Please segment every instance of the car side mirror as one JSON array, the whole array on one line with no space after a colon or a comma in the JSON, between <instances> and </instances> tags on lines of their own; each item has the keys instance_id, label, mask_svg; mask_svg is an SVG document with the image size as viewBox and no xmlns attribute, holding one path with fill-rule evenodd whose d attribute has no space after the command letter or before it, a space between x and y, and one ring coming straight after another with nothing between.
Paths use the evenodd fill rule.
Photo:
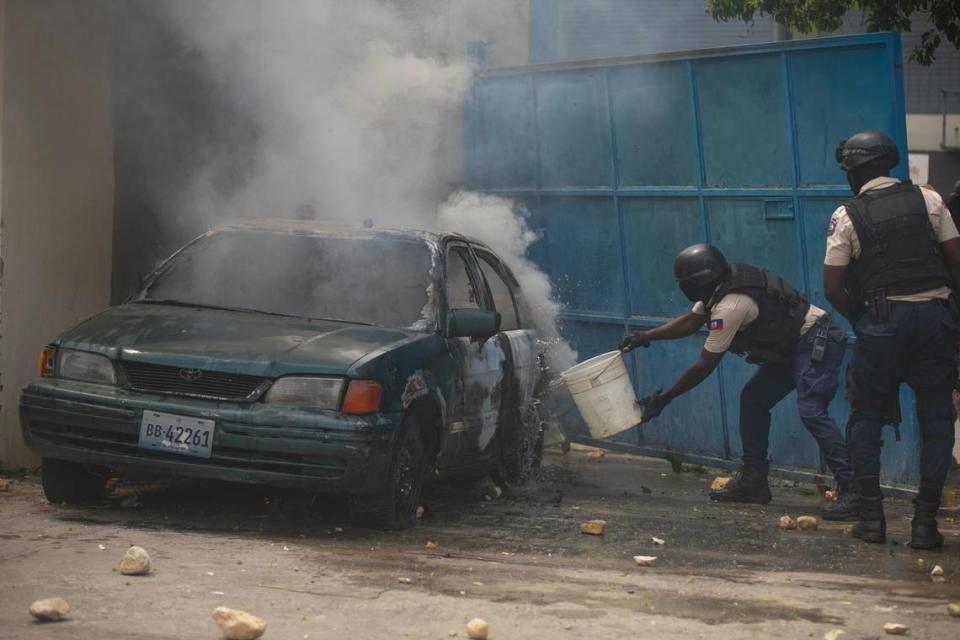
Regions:
<instances>
[{"instance_id":1,"label":"car side mirror","mask_svg":"<svg viewBox=\"0 0 960 640\"><path fill-rule=\"evenodd\" d=\"M473 339L486 339L499 332L501 323L501 316L498 312L476 309L460 308L462 309L451 309L448 314L447 333L448 337L465 337Z\"/></svg>"}]
</instances>

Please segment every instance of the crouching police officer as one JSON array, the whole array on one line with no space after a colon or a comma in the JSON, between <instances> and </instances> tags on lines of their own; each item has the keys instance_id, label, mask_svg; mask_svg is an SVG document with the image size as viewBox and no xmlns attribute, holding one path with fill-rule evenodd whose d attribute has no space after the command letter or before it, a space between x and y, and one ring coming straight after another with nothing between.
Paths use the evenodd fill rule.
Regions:
<instances>
[{"instance_id":1,"label":"crouching police officer","mask_svg":"<svg viewBox=\"0 0 960 640\"><path fill-rule=\"evenodd\" d=\"M638 331L623 339L621 349L628 351L638 346L648 347L651 341L676 339L692 335L709 319L709 333L699 358L671 387L640 401L645 406L644 423L659 415L670 401L701 383L715 369L728 349L761 366L742 390L740 398L740 431L743 448L742 465L727 488L710 493L712 500L766 504L772 500L768 483L768 445L772 408L796 388L800 418L815 439L839 486L838 500L824 508L823 517L832 520L855 519L858 493L839 427L828 413L828 405L836 394L840 366L845 351L846 335L823 310L811 304L783 279L767 271L747 265L728 265L722 253L712 245L698 244L683 250L675 260L674 272L681 290L694 305L690 312L649 331Z\"/></svg>"},{"instance_id":2,"label":"crouching police officer","mask_svg":"<svg viewBox=\"0 0 960 640\"><path fill-rule=\"evenodd\" d=\"M884 542L886 529L879 481L882 426L899 423L899 385L905 381L915 393L921 442L919 494L916 498L910 545L916 549L935 549L944 544L935 522L954 444L954 416L951 395L957 376L957 324L950 305L951 289L960 274L960 240L952 218L937 193L888 177L900 159L893 140L879 132L861 132L838 145L836 156L856 197L834 212L829 224L824 271L824 291L831 304L850 321L858 338L846 381L852 412L847 427L847 446L861 488L860 519L852 534L868 542Z\"/></svg>"}]
</instances>

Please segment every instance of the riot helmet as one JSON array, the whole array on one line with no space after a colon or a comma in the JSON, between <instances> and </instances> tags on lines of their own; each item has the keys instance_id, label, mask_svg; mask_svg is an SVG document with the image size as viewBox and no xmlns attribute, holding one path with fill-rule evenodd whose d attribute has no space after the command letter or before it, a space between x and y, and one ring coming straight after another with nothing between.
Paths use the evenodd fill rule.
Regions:
<instances>
[{"instance_id":1,"label":"riot helmet","mask_svg":"<svg viewBox=\"0 0 960 640\"><path fill-rule=\"evenodd\" d=\"M688 247L679 253L674 262L674 273L680 289L691 302L708 302L710 298L728 271L728 264L722 253L714 246L707 244L698 244Z\"/></svg>"},{"instance_id":2,"label":"riot helmet","mask_svg":"<svg viewBox=\"0 0 960 640\"><path fill-rule=\"evenodd\" d=\"M899 162L899 152L895 143L884 133L875 131L859 132L847 140L841 141L836 148L835 157L837 162L846 173L873 162L884 171L891 171Z\"/></svg>"}]
</instances>

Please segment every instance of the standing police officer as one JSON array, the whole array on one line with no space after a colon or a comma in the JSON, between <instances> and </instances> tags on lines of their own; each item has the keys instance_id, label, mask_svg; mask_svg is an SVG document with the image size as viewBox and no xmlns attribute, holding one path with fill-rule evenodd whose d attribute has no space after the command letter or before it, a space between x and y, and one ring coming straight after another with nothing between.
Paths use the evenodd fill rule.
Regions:
<instances>
[{"instance_id":1,"label":"standing police officer","mask_svg":"<svg viewBox=\"0 0 960 640\"><path fill-rule=\"evenodd\" d=\"M691 312L651 330L634 332L620 343L624 352L657 340L677 339L696 333L709 318L709 333L699 358L670 388L642 400L644 423L659 415L670 401L701 383L714 370L728 349L761 366L740 393L740 430L743 449L742 465L727 488L710 493L712 500L766 504L772 500L768 483L768 445L772 408L796 388L799 416L815 439L839 486L838 500L824 509L823 517L831 520L856 519L858 491L838 424L828 414L828 406L835 395L847 336L823 310L811 304L782 278L759 268L740 264L728 265L722 253L713 246L702 244L687 248L677 256L673 269L681 290L694 305Z\"/></svg>"},{"instance_id":2,"label":"standing police officer","mask_svg":"<svg viewBox=\"0 0 960 640\"><path fill-rule=\"evenodd\" d=\"M852 534L868 542L884 543L886 530L879 479L882 426L899 423L898 388L905 381L915 393L921 441L919 494L916 499L910 546L916 549L934 549L944 545L935 521L954 443L954 415L951 396L957 377L957 328L951 309L951 287L960 281L960 241L956 227L939 194L888 176L899 161L898 149L890 138L880 132L861 132L838 145L836 156L856 197L834 212L829 224L824 271L824 294L837 310L849 319L858 337L847 379L852 411L847 430L847 447L861 488L860 519Z\"/></svg>"}]
</instances>

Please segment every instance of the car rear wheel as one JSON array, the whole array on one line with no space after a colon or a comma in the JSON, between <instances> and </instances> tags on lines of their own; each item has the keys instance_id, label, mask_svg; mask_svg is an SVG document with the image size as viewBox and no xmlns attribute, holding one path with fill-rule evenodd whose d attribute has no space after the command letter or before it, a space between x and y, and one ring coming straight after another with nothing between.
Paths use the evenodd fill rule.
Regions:
<instances>
[{"instance_id":1,"label":"car rear wheel","mask_svg":"<svg viewBox=\"0 0 960 640\"><path fill-rule=\"evenodd\" d=\"M43 458L42 463L42 486L44 494L47 500L52 503L80 504L94 502L102 498L107 479L107 475L94 473L81 463L48 458Z\"/></svg>"},{"instance_id":2,"label":"car rear wheel","mask_svg":"<svg viewBox=\"0 0 960 640\"><path fill-rule=\"evenodd\" d=\"M376 494L357 496L350 513L351 520L355 525L381 529L402 529L412 527L416 522L416 513L425 478L426 456L421 430L417 420L411 416L404 420L391 459L391 464L384 485Z\"/></svg>"},{"instance_id":3,"label":"car rear wheel","mask_svg":"<svg viewBox=\"0 0 960 640\"><path fill-rule=\"evenodd\" d=\"M541 466L546 418L545 408L541 402L535 399L531 402L519 424L499 441L498 459L493 472L494 480L502 486L509 488L524 486L536 478Z\"/></svg>"}]
</instances>

